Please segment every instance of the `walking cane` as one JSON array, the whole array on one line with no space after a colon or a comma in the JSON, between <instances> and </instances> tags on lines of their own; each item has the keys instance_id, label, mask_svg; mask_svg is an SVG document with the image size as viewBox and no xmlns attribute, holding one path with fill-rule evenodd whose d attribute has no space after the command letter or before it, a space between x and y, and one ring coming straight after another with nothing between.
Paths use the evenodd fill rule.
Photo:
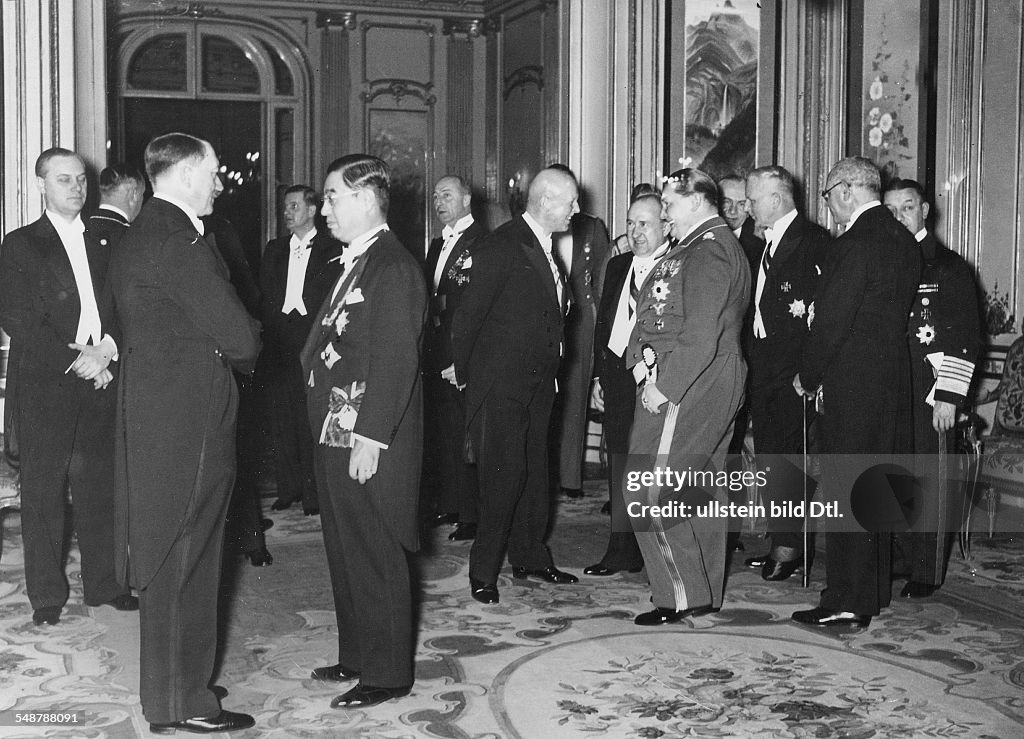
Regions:
<instances>
[{"instance_id":1,"label":"walking cane","mask_svg":"<svg viewBox=\"0 0 1024 739\"><path fill-rule=\"evenodd\" d=\"M802 456L803 476L803 565L802 586L808 589L810 582L809 534L808 530L809 526L808 477L808 437L807 404L808 400L804 395L802 399L803 417L803 452Z\"/></svg>"}]
</instances>

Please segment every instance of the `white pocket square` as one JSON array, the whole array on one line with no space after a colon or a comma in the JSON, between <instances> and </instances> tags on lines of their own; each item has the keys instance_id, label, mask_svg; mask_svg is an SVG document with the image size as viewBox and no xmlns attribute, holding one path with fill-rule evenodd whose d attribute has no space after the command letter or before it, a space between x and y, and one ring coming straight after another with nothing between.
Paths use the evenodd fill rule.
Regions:
<instances>
[{"instance_id":1,"label":"white pocket square","mask_svg":"<svg viewBox=\"0 0 1024 739\"><path fill-rule=\"evenodd\" d=\"M355 288L346 296L345 303L348 304L354 304L359 303L364 301L364 297L362 293L360 288Z\"/></svg>"},{"instance_id":2,"label":"white pocket square","mask_svg":"<svg viewBox=\"0 0 1024 739\"><path fill-rule=\"evenodd\" d=\"M472 267L472 258L468 256L461 266L461 269L464 270L468 269Z\"/></svg>"}]
</instances>

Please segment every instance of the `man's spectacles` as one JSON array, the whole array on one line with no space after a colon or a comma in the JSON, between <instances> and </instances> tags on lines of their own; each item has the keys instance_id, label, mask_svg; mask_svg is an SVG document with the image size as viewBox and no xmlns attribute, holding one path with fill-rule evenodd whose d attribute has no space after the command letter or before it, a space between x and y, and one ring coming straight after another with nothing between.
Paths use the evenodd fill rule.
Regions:
<instances>
[{"instance_id":1,"label":"man's spectacles","mask_svg":"<svg viewBox=\"0 0 1024 739\"><path fill-rule=\"evenodd\" d=\"M847 185L849 188L849 183L845 181L839 181L830 187L820 192L822 198L827 202L829 198L831 191L840 185Z\"/></svg>"}]
</instances>

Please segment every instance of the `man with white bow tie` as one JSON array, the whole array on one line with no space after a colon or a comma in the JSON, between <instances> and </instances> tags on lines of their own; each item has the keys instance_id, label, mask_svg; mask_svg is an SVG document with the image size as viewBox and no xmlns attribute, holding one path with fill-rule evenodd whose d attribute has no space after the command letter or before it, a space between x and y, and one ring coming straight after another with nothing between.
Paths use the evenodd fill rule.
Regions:
<instances>
[{"instance_id":1,"label":"man with white bow tie","mask_svg":"<svg viewBox=\"0 0 1024 739\"><path fill-rule=\"evenodd\" d=\"M629 446L629 436L635 410L637 386L634 376L625 366L625 351L634 326L641 285L670 247L668 225L661 218L662 205L657 190L653 190L631 202L627 215L627 234L630 250L609 260L605 273L602 295L596 318L594 342L594 372L593 405L603 410L604 442L608 457L609 511L611 515L611 529L607 548L600 561L583 569L585 575L608 576L623 570L638 572L643 566L642 555L625 508L623 497L623 478Z\"/></svg>"},{"instance_id":2,"label":"man with white bow tie","mask_svg":"<svg viewBox=\"0 0 1024 739\"><path fill-rule=\"evenodd\" d=\"M766 243L760 254L751 258L751 273L754 287L753 322L748 342L749 391L755 450L759 469L773 471L767 478L769 485L760 492L769 511L772 504L801 503L803 496L803 475L779 455L801 456L804 442L804 400L792 393L792 378L799 370L799 358L814 315L815 300L830 237L825 230L797 213L794 200L794 183L791 174L780 166L765 166L749 173L746 186L746 206L756 224L764 229ZM768 516L771 551L767 554L746 559L747 567L760 568L763 580L783 581L805 562L802 553L801 518Z\"/></svg>"},{"instance_id":3,"label":"man with white bow tie","mask_svg":"<svg viewBox=\"0 0 1024 739\"><path fill-rule=\"evenodd\" d=\"M471 211L471 190L460 176L446 175L438 180L433 193L434 209L443 226L441 237L433 239L428 249L425 273L430 294L428 322L425 330L423 365L425 415L425 447L423 471L424 505L434 524L458 523L458 527L448 536L452 540L468 540L474 538L477 524L476 470L466 462L464 451L465 427L465 393L442 377L442 372L452 364L451 330L452 320L471 277L472 262L471 250L487 229L475 219Z\"/></svg>"},{"instance_id":4,"label":"man with white bow tie","mask_svg":"<svg viewBox=\"0 0 1024 739\"><path fill-rule=\"evenodd\" d=\"M264 331L264 348L257 367L257 376L262 377L270 403L272 431L276 456L277 499L271 506L273 510L284 510L300 499L305 515L315 515L319 509L313 462L313 444L309 433L305 394L305 383L299 359L299 355L312 326L315 314L341 270L337 258L343 246L328 234L319 232L314 221L320 201L316 191L305 185L293 185L284 192L283 220L289 234L267 242L260 268L260 316Z\"/></svg>"},{"instance_id":5,"label":"man with white bow tie","mask_svg":"<svg viewBox=\"0 0 1024 739\"><path fill-rule=\"evenodd\" d=\"M12 338L12 366L17 366L19 377L14 425L20 441L22 513L27 589L35 624L57 624L70 590L64 571L66 495L71 488L74 518L82 560L82 580L86 605L110 604L119 610L137 610L138 602L116 578L113 539L113 435L116 394L107 387L113 380L111 363L118 355L111 318L102 301L110 250L84 227L80 214L86 199L87 185L84 161L76 153L59 147L43 151L36 163L37 182L46 210L38 221L10 233L4 240L0 260L0 324Z\"/></svg>"},{"instance_id":6,"label":"man with white bow tie","mask_svg":"<svg viewBox=\"0 0 1024 739\"><path fill-rule=\"evenodd\" d=\"M338 663L313 669L312 678L333 683L359 679L356 685L332 701L331 707L365 708L409 694L414 681L413 602L407 553L418 549L418 509L420 466L422 457L422 414L420 347L426 310L426 292L420 264L392 233L387 223L391 178L388 165L376 157L355 153L334 161L327 169L322 212L334 237L347 244L341 259L342 271L319 309L301 355L310 425L315 442L314 458L321 506L321 517L338 625Z\"/></svg>"}]
</instances>

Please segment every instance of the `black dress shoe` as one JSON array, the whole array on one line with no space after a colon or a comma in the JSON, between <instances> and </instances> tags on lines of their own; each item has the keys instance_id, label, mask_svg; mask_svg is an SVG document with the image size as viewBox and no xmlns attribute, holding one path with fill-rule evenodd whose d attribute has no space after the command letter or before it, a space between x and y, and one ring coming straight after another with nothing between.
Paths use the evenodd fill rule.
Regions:
<instances>
[{"instance_id":1,"label":"black dress shoe","mask_svg":"<svg viewBox=\"0 0 1024 739\"><path fill-rule=\"evenodd\" d=\"M335 665L315 668L311 673L311 678L321 681L342 682L358 678L360 676L360 672L339 663Z\"/></svg>"},{"instance_id":2,"label":"black dress shoe","mask_svg":"<svg viewBox=\"0 0 1024 739\"><path fill-rule=\"evenodd\" d=\"M582 498L584 495L584 491L579 488L572 488L562 487L561 492L567 497L575 499Z\"/></svg>"},{"instance_id":3,"label":"black dress shoe","mask_svg":"<svg viewBox=\"0 0 1024 739\"><path fill-rule=\"evenodd\" d=\"M901 590L901 597L913 599L930 597L938 588L938 586L912 581L908 581Z\"/></svg>"},{"instance_id":4,"label":"black dress shoe","mask_svg":"<svg viewBox=\"0 0 1024 739\"><path fill-rule=\"evenodd\" d=\"M263 532L265 532L274 526L274 521L269 518L261 518L261 528Z\"/></svg>"},{"instance_id":5,"label":"black dress shoe","mask_svg":"<svg viewBox=\"0 0 1024 739\"><path fill-rule=\"evenodd\" d=\"M803 557L801 556L794 560L786 562L780 562L769 557L762 567L761 576L763 580L774 582L786 580L798 569L803 565Z\"/></svg>"},{"instance_id":6,"label":"black dress shoe","mask_svg":"<svg viewBox=\"0 0 1024 739\"><path fill-rule=\"evenodd\" d=\"M817 626L855 625L861 627L866 627L870 624L871 616L841 611L836 611L820 607L808 610L793 612L791 619L802 624Z\"/></svg>"},{"instance_id":7,"label":"black dress shoe","mask_svg":"<svg viewBox=\"0 0 1024 739\"><path fill-rule=\"evenodd\" d=\"M278 499L271 505L271 509L275 511L280 511L289 509L291 506L293 501L289 500Z\"/></svg>"},{"instance_id":8,"label":"black dress shoe","mask_svg":"<svg viewBox=\"0 0 1024 739\"><path fill-rule=\"evenodd\" d=\"M255 567L263 567L271 565L273 562L273 557L265 547L260 549L254 550L246 553L251 565Z\"/></svg>"},{"instance_id":9,"label":"black dress shoe","mask_svg":"<svg viewBox=\"0 0 1024 739\"><path fill-rule=\"evenodd\" d=\"M38 625L45 624L55 625L60 621L61 610L61 606L49 606L36 609L33 614L33 622Z\"/></svg>"},{"instance_id":10,"label":"black dress shoe","mask_svg":"<svg viewBox=\"0 0 1024 739\"><path fill-rule=\"evenodd\" d=\"M582 574L593 576L609 576L620 572L621 570L610 568L600 563L585 567ZM627 571L631 573L637 573L642 570L642 566L628 569Z\"/></svg>"},{"instance_id":11,"label":"black dress shoe","mask_svg":"<svg viewBox=\"0 0 1024 739\"><path fill-rule=\"evenodd\" d=\"M347 692L333 699L330 704L332 708L362 708L374 706L395 698L406 696L411 692L411 686L393 688L369 686L359 683Z\"/></svg>"},{"instance_id":12,"label":"black dress shoe","mask_svg":"<svg viewBox=\"0 0 1024 739\"><path fill-rule=\"evenodd\" d=\"M526 579L530 576L536 577L550 583L559 584L573 584L578 582L578 578L574 575L559 570L552 565L542 569L531 569L523 567L513 567L513 579Z\"/></svg>"},{"instance_id":13,"label":"black dress shoe","mask_svg":"<svg viewBox=\"0 0 1024 739\"><path fill-rule=\"evenodd\" d=\"M674 609L657 607L651 611L640 614L634 618L635 625L646 626L659 625L667 623L675 623L689 617L697 617L717 612L721 610L708 604L679 611Z\"/></svg>"},{"instance_id":14,"label":"black dress shoe","mask_svg":"<svg viewBox=\"0 0 1024 739\"><path fill-rule=\"evenodd\" d=\"M175 722L163 723L151 723L149 727L151 733L158 734L174 734L176 730L202 734L234 731L250 728L255 725L255 719L247 714L222 710L213 717L196 717Z\"/></svg>"},{"instance_id":15,"label":"black dress shoe","mask_svg":"<svg viewBox=\"0 0 1024 739\"><path fill-rule=\"evenodd\" d=\"M493 604L499 602L499 595L496 584L487 584L470 578L471 592L473 598L479 602L485 604Z\"/></svg>"},{"instance_id":16,"label":"black dress shoe","mask_svg":"<svg viewBox=\"0 0 1024 739\"><path fill-rule=\"evenodd\" d=\"M475 539L477 532L477 523L460 523L453 532L449 534L448 539L452 541L466 541Z\"/></svg>"},{"instance_id":17,"label":"black dress shoe","mask_svg":"<svg viewBox=\"0 0 1024 739\"><path fill-rule=\"evenodd\" d=\"M765 554L763 555L759 555L747 558L744 563L747 568L758 569L765 567L764 566L771 558L770 554Z\"/></svg>"},{"instance_id":18,"label":"black dress shoe","mask_svg":"<svg viewBox=\"0 0 1024 739\"><path fill-rule=\"evenodd\" d=\"M452 525L458 522L458 513L441 513L434 516L431 520L432 526Z\"/></svg>"},{"instance_id":19,"label":"black dress shoe","mask_svg":"<svg viewBox=\"0 0 1024 739\"><path fill-rule=\"evenodd\" d=\"M313 507L307 507L303 506L303 512L305 516L316 516L320 514L320 508L315 506Z\"/></svg>"},{"instance_id":20,"label":"black dress shoe","mask_svg":"<svg viewBox=\"0 0 1024 739\"><path fill-rule=\"evenodd\" d=\"M139 608L139 598L129 593L124 593L103 604L108 605L119 611L137 611Z\"/></svg>"}]
</instances>

